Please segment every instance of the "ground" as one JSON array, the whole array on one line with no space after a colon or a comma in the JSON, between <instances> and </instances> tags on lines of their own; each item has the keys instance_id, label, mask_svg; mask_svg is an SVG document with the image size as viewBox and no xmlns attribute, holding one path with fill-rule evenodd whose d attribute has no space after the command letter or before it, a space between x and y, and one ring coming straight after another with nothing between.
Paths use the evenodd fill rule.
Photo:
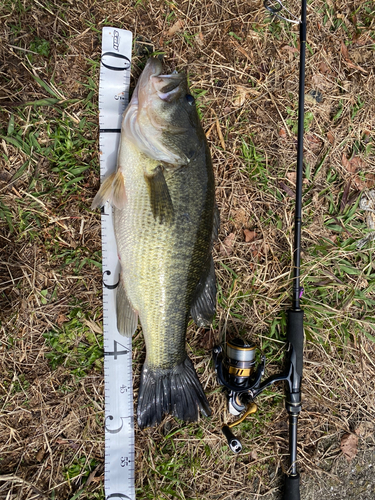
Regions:
<instances>
[{"instance_id":1,"label":"ground","mask_svg":"<svg viewBox=\"0 0 375 500\"><path fill-rule=\"evenodd\" d=\"M114 1L3 0L0 9L0 253L0 367L0 499L92 500L104 498L104 393L102 336L100 215L89 208L99 185L98 103L101 32L103 26L116 26L134 32L132 89L150 53L162 55L167 70L186 70L212 153L221 226L214 256L218 285L217 315L211 329L197 329L192 323L188 330L188 351L198 372L214 414L190 425L167 417L159 427L136 432L136 499L236 500L255 498L279 498L283 472L287 469L287 422L282 387L270 389L258 399L259 411L239 426L244 452L235 456L229 451L219 427L231 419L212 366L211 350L215 342L238 335L257 344L267 356L267 374L279 372L285 352L285 312L291 303L291 257L293 237L298 89L298 26L270 17L260 1L180 1L154 0ZM302 252L303 307L305 312L303 407L299 422L298 463L302 478L301 499L374 498L374 408L375 340L374 307L375 303L371 200L375 183L374 138L374 82L375 14L373 2L317 0L308 3ZM135 401L145 349L140 330L133 340ZM299 17L300 4L292 0L286 6ZM341 450L349 434L352 445Z\"/></svg>"}]
</instances>

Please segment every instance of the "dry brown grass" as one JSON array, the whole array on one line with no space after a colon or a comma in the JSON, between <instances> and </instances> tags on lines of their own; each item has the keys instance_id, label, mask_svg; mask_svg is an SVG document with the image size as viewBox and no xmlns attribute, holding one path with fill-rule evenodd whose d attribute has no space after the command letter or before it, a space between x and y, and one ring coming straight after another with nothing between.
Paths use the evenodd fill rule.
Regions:
<instances>
[{"instance_id":1,"label":"dry brown grass","mask_svg":"<svg viewBox=\"0 0 375 500\"><path fill-rule=\"evenodd\" d=\"M77 188L63 191L65 178L53 169L59 161L33 148L29 151L2 139L0 146L1 237L0 442L0 499L72 499L83 488L79 499L103 498L103 375L99 358L77 379L69 363L80 344L89 346L100 341L101 309L101 272L90 260L100 251L100 219L88 209L98 185L97 102L98 65L101 27L111 25L131 30L135 39L141 36L164 54L167 67L188 70L192 91L197 94L213 158L222 225L214 256L220 289L217 318L211 333L189 327L188 345L213 409L213 418L185 426L168 417L160 427L136 432L136 498L237 499L260 498L278 490L281 471L286 469L287 438L286 413L276 390L260 398L258 415L240 428L245 451L239 456L230 455L219 428L229 417L209 359L213 342L238 332L257 343L270 354L269 374L278 371L283 354L282 313L290 304L290 263L293 227L293 204L296 139L291 120L297 105L298 79L297 28L280 22L270 23L261 1L212 1L66 2L38 0L3 0L0 15L0 135L6 136L11 114L26 143L32 130L39 130L39 144L50 144L47 128L64 119L73 136L81 119L87 120L77 161L92 165ZM374 129L374 12L366 12L372 2L315 0L308 7L308 39L306 91L319 90L324 100L319 104L310 99L305 105L312 118L305 140L305 159L310 171L304 194L303 271L305 289L306 335L302 414L300 419L299 458L302 474L317 473L317 481L324 481L332 463L340 456L340 437L344 432L358 430L361 448L371 446L374 416L373 384L375 371L374 329L370 320L374 300L371 245L360 253L344 241L361 239L366 228L365 215L358 209L350 220L341 217L357 201L360 190L374 187L375 164L373 151ZM70 322L73 309L80 309L82 326L71 339L70 356L55 369L45 355L52 350L43 335ZM52 97L31 75L39 76L62 96L59 104L41 107L11 105ZM139 334L134 341L134 382L136 393L144 342ZM133 60L133 84L146 57L139 49ZM38 51L36 40L49 42L48 55L30 54ZM255 231L256 239L246 244L243 229ZM244 157L243 143L254 145L256 152ZM66 473L76 464L79 475L68 481ZM14 182L13 175L30 159L22 175ZM341 270L342 258L358 273ZM292 0L287 7L298 14L299 3ZM168 31L180 20L181 29ZM12 232L5 216L12 220Z\"/></svg>"}]
</instances>

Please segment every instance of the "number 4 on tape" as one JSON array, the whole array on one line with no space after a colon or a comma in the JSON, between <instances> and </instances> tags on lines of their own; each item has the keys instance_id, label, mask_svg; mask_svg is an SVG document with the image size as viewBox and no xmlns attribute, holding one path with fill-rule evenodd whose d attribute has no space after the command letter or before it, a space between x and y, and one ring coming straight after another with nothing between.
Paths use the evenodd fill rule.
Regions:
<instances>
[{"instance_id":1,"label":"number 4 on tape","mask_svg":"<svg viewBox=\"0 0 375 500\"><path fill-rule=\"evenodd\" d=\"M107 356L114 356L114 359L117 360L117 356L127 354L129 353L129 349L128 349L120 343L115 340L114 341L114 350L109 352L105 352L104 355ZM118 351L117 346L121 346L123 349L124 350L119 350Z\"/></svg>"}]
</instances>

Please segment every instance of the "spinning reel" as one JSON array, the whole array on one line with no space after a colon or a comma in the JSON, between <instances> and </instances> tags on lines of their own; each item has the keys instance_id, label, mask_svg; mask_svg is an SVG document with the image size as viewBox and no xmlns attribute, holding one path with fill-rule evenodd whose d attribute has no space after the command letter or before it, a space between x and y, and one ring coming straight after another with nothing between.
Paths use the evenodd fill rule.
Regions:
<instances>
[{"instance_id":1,"label":"spinning reel","mask_svg":"<svg viewBox=\"0 0 375 500\"><path fill-rule=\"evenodd\" d=\"M229 412L233 415L238 415L245 411L241 418L232 423L223 426L222 431L226 438L230 448L234 453L238 453L243 449L240 440L234 436L231 429L245 420L247 416L256 412L257 407L253 400L264 390L275 382L285 381L287 385L287 391L288 397L286 403L286 408L289 414L300 412L300 391L295 392L296 385L292 380L298 375L296 369L296 356L292 354L294 350L292 342L289 346L289 356L288 369L282 373L274 375L261 382L261 379L265 372L265 356L261 355L257 367L257 348L255 344L246 344L241 338L236 338L228 342L223 346L216 346L213 351L216 372L219 383L225 387L227 394ZM289 316L294 311L288 311Z\"/></svg>"}]
</instances>

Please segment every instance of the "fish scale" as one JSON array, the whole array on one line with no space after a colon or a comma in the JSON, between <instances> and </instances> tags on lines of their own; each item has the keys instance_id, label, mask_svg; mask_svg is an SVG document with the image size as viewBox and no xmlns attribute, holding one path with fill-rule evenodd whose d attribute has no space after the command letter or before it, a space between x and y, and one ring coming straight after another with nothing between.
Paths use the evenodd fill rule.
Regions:
<instances>
[{"instance_id":1,"label":"fish scale","mask_svg":"<svg viewBox=\"0 0 375 500\"><path fill-rule=\"evenodd\" d=\"M205 246L194 253L194 248L197 238L199 212L193 208L190 217L193 221L185 223L185 228L181 222L181 210L176 213L176 221L171 228L154 220L149 201L147 185L144 179L142 164L135 166L133 160L125 172L125 184L130 186L126 210L115 210L115 224L118 248L120 254L128 298L139 314L147 348L147 362L150 366L173 367L185 358L185 337L189 300L200 274L203 260L208 256L210 235L206 235ZM187 192L181 192L181 183L177 172L169 180L169 186L172 199L178 209L178 198L189 197L189 193L197 191L197 181L184 186ZM190 264L196 270L190 283L186 280ZM168 305L154 300L158 297L162 297L163 293L168 295ZM174 310L172 318L166 311L172 306ZM181 174L181 180L185 181L185 175ZM180 205L185 210L186 202Z\"/></svg>"}]
</instances>

